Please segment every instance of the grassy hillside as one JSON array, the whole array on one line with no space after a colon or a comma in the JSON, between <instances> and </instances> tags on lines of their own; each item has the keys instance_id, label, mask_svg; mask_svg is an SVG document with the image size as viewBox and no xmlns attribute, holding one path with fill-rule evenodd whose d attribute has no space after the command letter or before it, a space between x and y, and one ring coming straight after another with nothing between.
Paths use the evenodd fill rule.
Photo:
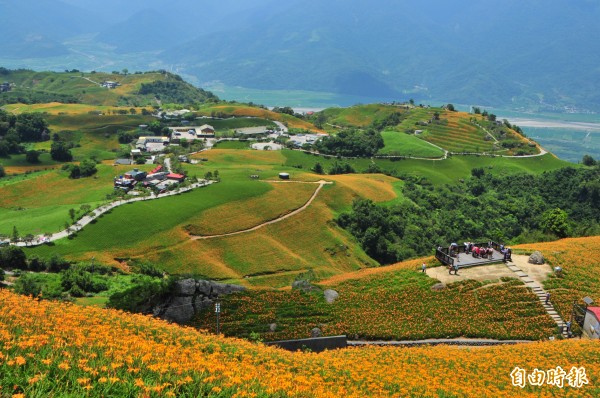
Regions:
<instances>
[{"instance_id":1,"label":"grassy hillside","mask_svg":"<svg viewBox=\"0 0 600 398\"><path fill-rule=\"evenodd\" d=\"M214 95L184 82L179 76L168 73L150 72L131 74L98 72L86 73L77 71L63 72L36 72L28 70L16 70L3 73L2 79L14 85L13 89L9 92L0 94L0 104L13 103L46 103L51 102L74 103L111 106L142 106L157 105L161 103L178 103L182 104L202 102L217 99ZM115 81L121 85L113 90L100 86L103 81Z\"/></svg>"},{"instance_id":2,"label":"grassy hillside","mask_svg":"<svg viewBox=\"0 0 600 398\"><path fill-rule=\"evenodd\" d=\"M257 285L287 285L298 271L315 268L324 277L343 271L375 264L350 241L346 233L333 225L326 225L332 216L327 203L334 202L344 206L351 201L353 191L348 188L326 188L310 208L300 215L251 233L202 241L191 241L188 233L222 233L253 226L300 207L316 189L314 185L295 184L273 187L268 183L250 180L249 175L257 171L238 164L239 169L218 167L223 182L212 186L170 198L119 207L84 229L75 239L58 241L55 246L38 248L31 251L44 255L56 252L75 258L85 259L94 256L114 265L116 258L131 258L142 257L159 264L171 273L195 273L218 279L226 278L240 280L245 276L257 276ZM390 200L396 196L393 192L369 190L371 177L364 177L367 198ZM275 178L278 170L269 171L273 166L259 173L265 178ZM201 156L209 156L209 164L219 152L228 152L215 150ZM303 174L300 178L315 181L315 176ZM146 222L149 216L153 219L151 225ZM258 153L252 151L242 151L251 155ZM260 275L271 274L271 280ZM233 152L223 158L235 157ZM381 177L373 176L375 184ZM244 280L254 284L254 278ZM122 219L127 219L128 223L124 226Z\"/></svg>"},{"instance_id":3,"label":"grassy hillside","mask_svg":"<svg viewBox=\"0 0 600 398\"><path fill-rule=\"evenodd\" d=\"M488 396L521 397L525 394L568 397L597 396L600 369L594 342L580 340L545 342L487 348L422 347L418 348L374 348L339 350L319 354L298 352L292 353L245 341L214 336L188 328L183 328L144 316L48 301L40 301L0 290L0 353L0 388L15 396L127 396L156 395L189 397L204 396L286 396L310 397L339 396L354 397L413 396L417 397ZM565 388L545 384L539 387L528 385L523 389L512 385L510 374L517 365L530 373L536 368L545 371L560 366L567 374L573 366L585 368L588 383L572 387L565 378ZM457 379L457 371L465 376Z\"/></svg>"},{"instance_id":4,"label":"grassy hillside","mask_svg":"<svg viewBox=\"0 0 600 398\"><path fill-rule=\"evenodd\" d=\"M245 104L228 103L224 104L207 105L200 107L198 114L206 116L222 115L222 117L243 116L254 117L278 121L286 124L289 128L306 129L314 131L320 131L311 123L287 114L274 112L263 108L245 105Z\"/></svg>"},{"instance_id":5,"label":"grassy hillside","mask_svg":"<svg viewBox=\"0 0 600 398\"><path fill-rule=\"evenodd\" d=\"M223 182L212 186L170 198L124 206L114 210L80 232L74 239L58 241L55 246L37 248L30 251L47 256L55 252L74 259L90 259L93 255L107 263L123 266L114 259L144 258L162 266L171 273L195 273L218 279L226 279L263 286L287 286L297 274L312 269L322 278L374 265L348 234L330 221L341 212L348 211L354 198L367 198L380 202L401 200L401 180L376 174L360 175L319 176L309 172L316 162L321 162L327 171L334 161L296 151L260 151L233 149L214 149L195 156L209 159L196 165L186 165L189 174L201 176L208 171L219 170ZM7 216L3 228L9 233L16 224L21 233L44 226L52 232L63 224L69 208L85 202L73 197L73 202L51 209L46 197L66 197L62 191L81 189L92 182L85 179L72 181L55 173L43 177L22 181L0 189L11 193L6 198L13 198L3 211ZM516 172L540 173L564 165L554 157L547 155L542 157L518 159L479 157L453 157L443 161L409 160L398 161L375 160L382 169L427 177L434 183L452 183L469 176L473 167L485 167L488 172L506 175ZM324 188L311 205L301 214L250 233L223 238L191 242L189 234L204 234L228 232L254 226L301 207L317 186L301 184L269 184L260 180L276 179L280 171L289 172L295 181L316 181L322 178L335 183ZM101 200L106 191L111 191L110 179L116 171L109 166L103 166L93 184L98 193L94 200ZM10 210L19 203L19 192L48 179L56 184L28 192L25 196L45 206L21 205L28 210L18 212ZM36 224L33 217L22 217L33 210L45 213L47 220ZM370 159L351 161L356 170L367 169ZM254 174L261 176L259 182L248 178Z\"/></svg>"},{"instance_id":6,"label":"grassy hillside","mask_svg":"<svg viewBox=\"0 0 600 398\"><path fill-rule=\"evenodd\" d=\"M131 169L131 166L115 166L97 165L98 172L92 177L77 179L69 179L67 171L57 170L33 174L23 178L7 179L5 184L0 185L0 234L10 234L14 225L22 235L30 233L35 234L42 234L46 232L55 232L64 229L64 223L69 220L68 210L72 208L79 209L80 205L87 204L94 208L104 200L107 194L113 192L112 183L114 177ZM152 166L138 166L144 170L150 171Z\"/></svg>"},{"instance_id":7,"label":"grassy hillside","mask_svg":"<svg viewBox=\"0 0 600 398\"><path fill-rule=\"evenodd\" d=\"M407 134L403 132L393 131L388 130L381 133L384 140L385 147L377 153L382 155L403 156L433 158L439 158L444 155L444 151L435 146L432 145L427 142L412 135Z\"/></svg>"}]
</instances>

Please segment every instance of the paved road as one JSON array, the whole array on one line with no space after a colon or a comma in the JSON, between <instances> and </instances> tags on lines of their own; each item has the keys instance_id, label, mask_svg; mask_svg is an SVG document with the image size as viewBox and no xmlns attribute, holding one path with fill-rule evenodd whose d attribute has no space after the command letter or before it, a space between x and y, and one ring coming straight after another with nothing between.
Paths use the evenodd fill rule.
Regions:
<instances>
[{"instance_id":1,"label":"paved road","mask_svg":"<svg viewBox=\"0 0 600 398\"><path fill-rule=\"evenodd\" d=\"M111 203L100 207L92 211L90 214L83 217L77 221L75 225L71 226L68 230L66 229L51 235L48 239L42 236L38 236L31 244L27 244L24 242L18 242L13 245L25 247L36 246L68 237L73 232L78 231L102 215L116 207L126 204L140 201L153 200L175 195L181 193L189 191L193 189L206 186L214 183L215 181L200 180L200 181L189 186L160 194L144 197L134 197L130 199L120 200Z\"/></svg>"},{"instance_id":2,"label":"paved road","mask_svg":"<svg viewBox=\"0 0 600 398\"><path fill-rule=\"evenodd\" d=\"M288 128L282 123L278 121L274 121L275 124L279 127L282 132L287 133L288 133Z\"/></svg>"},{"instance_id":3,"label":"paved road","mask_svg":"<svg viewBox=\"0 0 600 398\"><path fill-rule=\"evenodd\" d=\"M348 340L348 346L388 346L405 347L429 345L442 345L465 346L483 346L506 345L529 343L534 342L527 340L502 340L488 339L466 338L458 338L454 339L436 339L414 340L390 341L372 341L354 340L356 341Z\"/></svg>"}]
</instances>

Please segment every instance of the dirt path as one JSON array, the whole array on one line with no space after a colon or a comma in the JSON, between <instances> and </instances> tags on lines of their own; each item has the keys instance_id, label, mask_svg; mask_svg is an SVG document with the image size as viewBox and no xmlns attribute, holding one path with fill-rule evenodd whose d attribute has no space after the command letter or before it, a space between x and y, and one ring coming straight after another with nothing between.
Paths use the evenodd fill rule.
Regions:
<instances>
[{"instance_id":1,"label":"dirt path","mask_svg":"<svg viewBox=\"0 0 600 398\"><path fill-rule=\"evenodd\" d=\"M204 240L232 236L254 231L266 226L280 222L305 210L312 203L324 185L334 184L327 181L321 180L317 182L289 181L268 181L266 182L279 183L291 183L314 184L318 184L317 188L313 194L303 206L289 213L272 220L264 222L260 224L250 228L234 232L223 234L200 236L195 236L191 237L191 240Z\"/></svg>"}]
</instances>

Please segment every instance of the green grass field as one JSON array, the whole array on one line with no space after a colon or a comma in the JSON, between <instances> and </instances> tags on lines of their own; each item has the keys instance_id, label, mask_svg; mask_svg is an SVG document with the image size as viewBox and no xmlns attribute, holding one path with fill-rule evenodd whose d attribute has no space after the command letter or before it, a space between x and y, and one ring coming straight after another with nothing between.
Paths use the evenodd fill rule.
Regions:
<instances>
[{"instance_id":1,"label":"green grass field","mask_svg":"<svg viewBox=\"0 0 600 398\"><path fill-rule=\"evenodd\" d=\"M384 140L385 147L377 153L381 155L408 156L415 157L438 158L444 155L444 152L438 148L419 138L402 132L388 130L381 133Z\"/></svg>"},{"instance_id":2,"label":"green grass field","mask_svg":"<svg viewBox=\"0 0 600 398\"><path fill-rule=\"evenodd\" d=\"M39 157L39 163L31 163L27 162L25 154L11 155L8 157L0 157L0 163L5 167L12 167L19 168L28 167L32 167L55 166L61 163L52 160L49 153L41 153Z\"/></svg>"},{"instance_id":3,"label":"green grass field","mask_svg":"<svg viewBox=\"0 0 600 398\"><path fill-rule=\"evenodd\" d=\"M214 147L212 148L219 149L237 149L241 150L246 149L250 149L250 145L253 143L249 141L222 141L217 143L216 143Z\"/></svg>"},{"instance_id":4,"label":"green grass field","mask_svg":"<svg viewBox=\"0 0 600 398\"><path fill-rule=\"evenodd\" d=\"M131 166L116 166L97 165L98 172L92 177L76 179L70 179L66 171L57 170L32 174L25 178L8 179L6 184L0 184L0 233L9 234L15 225L22 236L28 233L38 234L48 232L55 232L64 229L64 223L69 220L68 212L70 208L78 209L81 205L86 204L95 207L103 201L108 193L113 191L112 182L114 177L131 169ZM151 166L140 166L141 169L150 170Z\"/></svg>"}]
</instances>

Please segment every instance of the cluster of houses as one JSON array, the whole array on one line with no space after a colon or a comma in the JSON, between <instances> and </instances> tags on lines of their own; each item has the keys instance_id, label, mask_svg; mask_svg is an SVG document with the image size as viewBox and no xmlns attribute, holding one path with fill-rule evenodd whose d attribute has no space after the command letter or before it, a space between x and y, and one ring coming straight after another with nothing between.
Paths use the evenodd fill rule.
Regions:
<instances>
[{"instance_id":1,"label":"cluster of houses","mask_svg":"<svg viewBox=\"0 0 600 398\"><path fill-rule=\"evenodd\" d=\"M8 82L4 82L0 84L0 93L5 92L11 91L12 87L12 85Z\"/></svg>"},{"instance_id":2,"label":"cluster of houses","mask_svg":"<svg viewBox=\"0 0 600 398\"><path fill-rule=\"evenodd\" d=\"M149 173L138 169L134 169L114 178L114 185L115 189L120 189L128 192L138 186L152 189L160 193L167 191L170 186L182 183L185 179L184 175L163 171L163 166L159 165Z\"/></svg>"},{"instance_id":3,"label":"cluster of houses","mask_svg":"<svg viewBox=\"0 0 600 398\"><path fill-rule=\"evenodd\" d=\"M136 154L141 154L141 152L146 152L153 153L162 152L170 143L169 137L163 136L141 136L137 141L135 145L137 151ZM133 151L132 150L132 155L136 156Z\"/></svg>"},{"instance_id":4,"label":"cluster of houses","mask_svg":"<svg viewBox=\"0 0 600 398\"><path fill-rule=\"evenodd\" d=\"M176 144L181 142L182 138L188 141L190 141L205 139L211 139L215 138L215 130L213 126L205 124L201 126L170 127L168 128L171 132L171 142Z\"/></svg>"}]
</instances>

